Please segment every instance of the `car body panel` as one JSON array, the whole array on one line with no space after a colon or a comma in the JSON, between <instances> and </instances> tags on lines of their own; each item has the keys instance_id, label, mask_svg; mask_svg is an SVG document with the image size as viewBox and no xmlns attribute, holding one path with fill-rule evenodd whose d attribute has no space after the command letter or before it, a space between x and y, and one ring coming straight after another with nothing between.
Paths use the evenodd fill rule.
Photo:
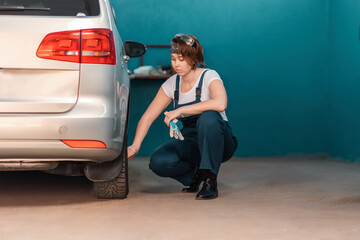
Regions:
<instances>
[{"instance_id":1,"label":"car body panel","mask_svg":"<svg viewBox=\"0 0 360 240\"><path fill-rule=\"evenodd\" d=\"M66 70L22 69L8 69L0 69L0 113L32 113L55 112L65 112L71 109L75 104L78 98L79 78L80 74L78 70Z\"/></svg>"}]
</instances>

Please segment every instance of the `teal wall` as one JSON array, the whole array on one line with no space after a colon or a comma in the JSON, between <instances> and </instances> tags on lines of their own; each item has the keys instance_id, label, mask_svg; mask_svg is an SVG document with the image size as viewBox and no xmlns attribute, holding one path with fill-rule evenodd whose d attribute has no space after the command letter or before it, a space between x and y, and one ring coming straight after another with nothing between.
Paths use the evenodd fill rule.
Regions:
<instances>
[{"instance_id":1,"label":"teal wall","mask_svg":"<svg viewBox=\"0 0 360 240\"><path fill-rule=\"evenodd\" d=\"M328 125L330 99L329 92L330 87L329 78L330 55L329 28L329 0L209 0L205 1L195 0L172 1L166 0L134 0L130 1L120 0L111 0L117 16L117 25L124 40L133 40L148 44L168 44L175 33L187 33L196 35L204 47L207 67L217 70L225 83L229 100L227 114L235 134L240 141L236 156L266 156L296 154L316 154L328 151L330 142L329 123ZM161 81L132 80L129 138L131 144L137 122L161 85ZM139 155L149 156L154 148L163 142L169 140L167 128L162 121L162 117L155 122L143 144ZM149 50L145 58L145 64L165 65L170 63L170 55L163 51ZM131 66L136 67L139 61L135 59Z\"/></svg>"},{"instance_id":2,"label":"teal wall","mask_svg":"<svg viewBox=\"0 0 360 240\"><path fill-rule=\"evenodd\" d=\"M360 12L360 0L332 0L330 13L331 19L331 85L330 94L331 98L330 121L330 128L332 133L330 147L330 152L333 157L353 161L360 162L360 69L360 47L359 34Z\"/></svg>"}]
</instances>

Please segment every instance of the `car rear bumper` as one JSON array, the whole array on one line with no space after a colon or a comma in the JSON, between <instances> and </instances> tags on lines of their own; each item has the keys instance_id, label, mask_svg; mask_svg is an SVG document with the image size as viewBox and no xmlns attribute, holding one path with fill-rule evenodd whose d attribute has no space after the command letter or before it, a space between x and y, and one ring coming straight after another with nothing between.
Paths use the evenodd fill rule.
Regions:
<instances>
[{"instance_id":1,"label":"car rear bumper","mask_svg":"<svg viewBox=\"0 0 360 240\"><path fill-rule=\"evenodd\" d=\"M99 149L83 148L85 149L71 148L59 140L0 140L0 162L23 162L27 163L36 162L48 162L73 161L96 162L100 163L112 160L119 156L120 152L119 150L104 148L106 149Z\"/></svg>"},{"instance_id":2,"label":"car rear bumper","mask_svg":"<svg viewBox=\"0 0 360 240\"><path fill-rule=\"evenodd\" d=\"M37 116L33 115L9 116L0 116L0 162L17 162L15 161L30 162L59 161L79 161L104 162L113 160L120 155L123 142L123 136L120 137L115 118L69 117L65 115L41 115ZM60 140L90 140L103 142L107 148L71 148Z\"/></svg>"}]
</instances>

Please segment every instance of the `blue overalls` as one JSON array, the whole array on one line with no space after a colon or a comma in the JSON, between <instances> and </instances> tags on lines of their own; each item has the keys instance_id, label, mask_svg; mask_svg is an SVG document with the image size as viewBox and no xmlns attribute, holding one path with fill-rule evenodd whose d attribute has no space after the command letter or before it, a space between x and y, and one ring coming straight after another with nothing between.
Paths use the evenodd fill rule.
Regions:
<instances>
[{"instance_id":1,"label":"blue overalls","mask_svg":"<svg viewBox=\"0 0 360 240\"><path fill-rule=\"evenodd\" d=\"M156 149L151 156L149 166L152 171L159 176L172 178L180 182L186 186L190 185L194 176L198 169L207 169L218 175L221 163L230 159L233 155L237 147L237 139L232 135L232 130L227 121L224 121L219 112L213 111L206 111L201 114L177 119L182 122L183 126L181 132L184 137L183 141L176 139L170 141L163 144ZM196 100L186 104L178 104L179 98L179 88L180 78L177 74L176 83L176 88L174 94L174 108L176 109L180 107L201 102L201 90L204 76L207 70L204 70L202 74L198 85L196 89Z\"/></svg>"}]
</instances>

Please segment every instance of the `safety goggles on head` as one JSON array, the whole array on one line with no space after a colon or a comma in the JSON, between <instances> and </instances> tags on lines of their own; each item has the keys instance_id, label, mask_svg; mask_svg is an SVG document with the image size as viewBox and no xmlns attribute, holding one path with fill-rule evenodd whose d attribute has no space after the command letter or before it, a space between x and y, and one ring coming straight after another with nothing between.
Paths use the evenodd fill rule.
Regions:
<instances>
[{"instance_id":1,"label":"safety goggles on head","mask_svg":"<svg viewBox=\"0 0 360 240\"><path fill-rule=\"evenodd\" d=\"M195 40L191 37L185 34L176 34L174 38L180 39L181 40L187 44L187 45L191 47L195 46ZM171 47L170 52L173 53L178 53L177 43L172 42L171 45Z\"/></svg>"}]
</instances>

